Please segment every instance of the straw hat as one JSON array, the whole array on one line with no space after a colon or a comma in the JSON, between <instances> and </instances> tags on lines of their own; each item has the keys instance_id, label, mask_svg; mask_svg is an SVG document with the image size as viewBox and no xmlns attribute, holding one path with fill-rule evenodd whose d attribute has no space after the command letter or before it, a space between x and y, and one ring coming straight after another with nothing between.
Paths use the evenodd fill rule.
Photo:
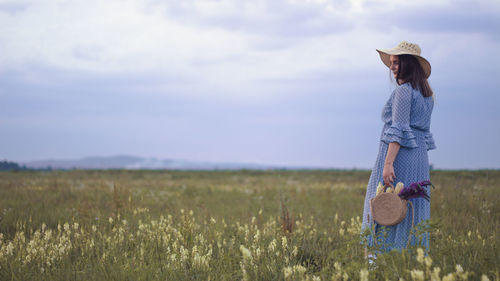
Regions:
<instances>
[{"instance_id":1,"label":"straw hat","mask_svg":"<svg viewBox=\"0 0 500 281\"><path fill-rule=\"evenodd\" d=\"M406 42L407 41L402 41L399 45L391 49L376 49L379 53L380 57L384 64L388 67L391 65L390 60L390 55L401 55L406 54L415 56L418 60L423 70L427 79L431 73L431 66L429 62L425 58L421 56L421 50L418 44Z\"/></svg>"}]
</instances>

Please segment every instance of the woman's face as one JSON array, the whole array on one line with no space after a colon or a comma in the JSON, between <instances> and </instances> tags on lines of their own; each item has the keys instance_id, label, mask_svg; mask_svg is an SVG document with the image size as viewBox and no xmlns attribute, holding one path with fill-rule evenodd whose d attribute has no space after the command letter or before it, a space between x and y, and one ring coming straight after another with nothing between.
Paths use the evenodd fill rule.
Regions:
<instances>
[{"instance_id":1,"label":"woman's face","mask_svg":"<svg viewBox=\"0 0 500 281\"><path fill-rule=\"evenodd\" d=\"M390 69L393 73L395 79L397 79L397 75L399 70L399 57L395 55L390 55Z\"/></svg>"}]
</instances>

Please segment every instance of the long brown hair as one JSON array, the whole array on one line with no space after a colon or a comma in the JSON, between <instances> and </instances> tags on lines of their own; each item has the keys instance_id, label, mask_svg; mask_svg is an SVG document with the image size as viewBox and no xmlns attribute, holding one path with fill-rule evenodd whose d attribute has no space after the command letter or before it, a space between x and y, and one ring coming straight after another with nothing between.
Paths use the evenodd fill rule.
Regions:
<instances>
[{"instance_id":1,"label":"long brown hair","mask_svg":"<svg viewBox=\"0 0 500 281\"><path fill-rule=\"evenodd\" d=\"M399 70L395 81L399 84L399 80L410 83L413 88L420 91L424 97L429 97L433 95L433 92L428 82L424 72L418 60L415 56L411 55L403 54L405 55L399 55Z\"/></svg>"}]
</instances>

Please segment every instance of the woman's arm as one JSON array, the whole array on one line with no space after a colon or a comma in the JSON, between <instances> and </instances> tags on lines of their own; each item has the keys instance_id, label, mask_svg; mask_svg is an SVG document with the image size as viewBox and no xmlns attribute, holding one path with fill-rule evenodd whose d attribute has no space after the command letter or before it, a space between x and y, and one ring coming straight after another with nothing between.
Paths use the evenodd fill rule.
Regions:
<instances>
[{"instance_id":1,"label":"woman's arm","mask_svg":"<svg viewBox=\"0 0 500 281\"><path fill-rule=\"evenodd\" d=\"M398 153L400 148L400 144L397 142L392 142L388 144L388 149L384 163L383 174L384 186L388 186L393 183L396 177L394 170L393 164L396 157Z\"/></svg>"}]
</instances>

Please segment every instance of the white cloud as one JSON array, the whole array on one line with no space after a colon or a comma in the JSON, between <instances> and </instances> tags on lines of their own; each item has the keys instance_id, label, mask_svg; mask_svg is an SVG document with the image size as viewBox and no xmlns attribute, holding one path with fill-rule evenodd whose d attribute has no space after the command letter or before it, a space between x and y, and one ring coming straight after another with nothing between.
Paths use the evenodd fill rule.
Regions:
<instances>
[{"instance_id":1,"label":"white cloud","mask_svg":"<svg viewBox=\"0 0 500 281\"><path fill-rule=\"evenodd\" d=\"M416 26L407 27L398 14L410 15L410 11L437 10L441 11L452 10L453 1L421 1L417 2L352 0L348 1L306 0L278 0L274 1L256 0L185 1L93 0L35 0L18 2L0 1L0 25L3 29L0 35L0 63L4 69L23 69L32 64L69 71L81 71L99 75L146 73L195 81L200 89L211 88L218 92L231 91L236 88L255 94L255 81L279 79L298 79L323 73L331 74L361 71L380 66L374 47L391 47L403 39L421 43L425 56L442 54L443 46L466 41L470 34L443 35L440 27L434 32L428 28L431 24L427 23L422 31ZM459 46L447 53L451 55L463 54ZM484 0L482 6L495 6ZM476 35L480 43L487 39ZM447 36L451 42L439 41ZM437 17L434 13L434 18L426 18L429 23Z\"/></svg>"},{"instance_id":2,"label":"white cloud","mask_svg":"<svg viewBox=\"0 0 500 281\"><path fill-rule=\"evenodd\" d=\"M321 38L301 38L306 33L322 27L324 16L319 19L313 18L322 11L316 6L309 9L311 14L301 14L301 7L292 7L283 2L281 6L270 6L263 1L219 1L195 1L174 5L143 5L138 1L28 1L24 10L18 13L0 12L0 23L4 28L0 38L1 46L0 62L7 67L14 67L29 63L38 63L64 69L76 69L94 72L129 72L151 70L200 75L220 71L226 63L230 68L222 72L235 73L231 68L243 64L244 71L236 69L239 76L256 75L255 66L273 73L277 71L273 64L289 61L301 62L306 70L313 68L319 59L310 58L303 52L312 51L317 53ZM302 32L298 38L291 38L294 32ZM289 75L284 66L282 75ZM271 68L265 67L270 62Z\"/></svg>"},{"instance_id":3,"label":"white cloud","mask_svg":"<svg viewBox=\"0 0 500 281\"><path fill-rule=\"evenodd\" d=\"M21 15L2 15L2 25L7 27L0 39L4 46L1 59L3 64L14 65L29 62L38 62L61 68L78 69L101 72L139 71L154 68L160 69L164 68L183 72L187 61L201 57L216 59L227 56L243 47L244 38L240 35L222 30L200 30L170 20L159 15L142 13L137 4L130 1L71 1L67 3L61 1L48 3L38 2L31 4Z\"/></svg>"}]
</instances>

